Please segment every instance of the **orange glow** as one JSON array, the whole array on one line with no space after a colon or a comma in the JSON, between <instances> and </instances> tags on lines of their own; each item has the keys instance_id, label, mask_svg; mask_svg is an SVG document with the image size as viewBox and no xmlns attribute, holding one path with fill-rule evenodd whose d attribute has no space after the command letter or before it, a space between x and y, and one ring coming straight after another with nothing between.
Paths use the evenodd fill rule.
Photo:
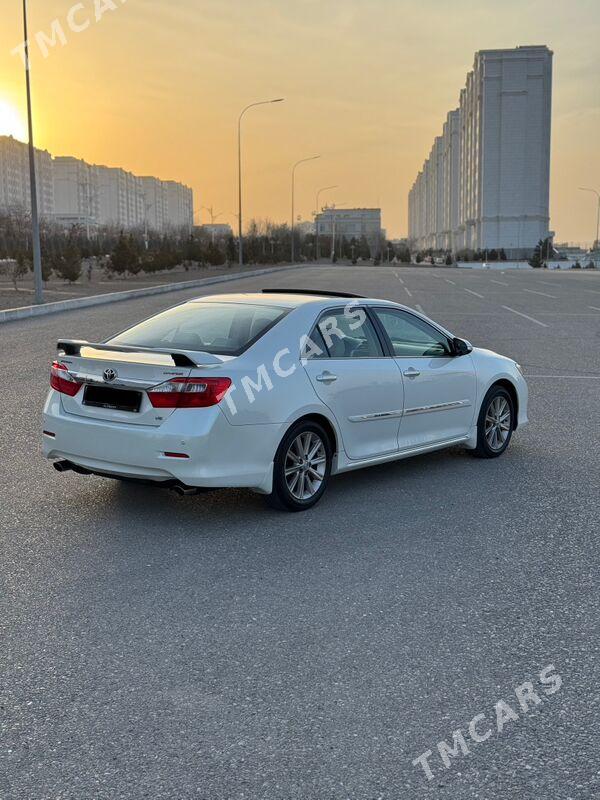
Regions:
<instances>
[{"instance_id":1,"label":"orange glow","mask_svg":"<svg viewBox=\"0 0 600 800\"><path fill-rule=\"evenodd\" d=\"M16 108L7 101L0 99L0 135L11 136L22 141L27 141L27 130L25 122Z\"/></svg>"},{"instance_id":2,"label":"orange glow","mask_svg":"<svg viewBox=\"0 0 600 800\"><path fill-rule=\"evenodd\" d=\"M296 209L303 219L310 219L319 187L340 185L322 197L322 202L383 207L383 223L390 236L406 235L407 193L449 109L455 106L476 49L545 43L555 52L551 192L551 223L559 240L591 241L595 230L595 208L592 198L577 190L580 185L600 186L598 64L600 4L582 0L553 6L552 14L539 14L539 5L507 0L500 8L495 0L456 0L451 5L434 0L296 0L292 3L279 0L118 0L96 21L94 0L83 0L73 19L77 32L67 24L74 0L29 3L35 144L57 155L73 155L97 163L121 166L138 174L182 181L194 187L196 208L210 206L235 228L237 204L237 120L240 110L251 102L285 96L285 102L251 109L244 118L244 216L289 220L291 169L297 160L320 152L321 160L297 171ZM24 113L24 77L21 57L10 52L22 41L21 3L4 4L0 32L0 96ZM49 37L54 19L61 25L65 36L43 54L34 36L41 30Z\"/></svg>"}]
</instances>

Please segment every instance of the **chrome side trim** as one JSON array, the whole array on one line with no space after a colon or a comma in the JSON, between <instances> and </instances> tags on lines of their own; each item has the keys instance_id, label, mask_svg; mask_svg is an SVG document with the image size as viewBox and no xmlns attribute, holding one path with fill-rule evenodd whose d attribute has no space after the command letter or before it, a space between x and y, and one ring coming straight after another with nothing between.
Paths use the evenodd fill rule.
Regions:
<instances>
[{"instance_id":1,"label":"chrome side trim","mask_svg":"<svg viewBox=\"0 0 600 800\"><path fill-rule=\"evenodd\" d=\"M471 401L467 399L459 401L455 401L444 403L406 409L404 413L405 416L442 411L471 406Z\"/></svg>"},{"instance_id":2,"label":"chrome side trim","mask_svg":"<svg viewBox=\"0 0 600 800\"><path fill-rule=\"evenodd\" d=\"M378 412L367 414L347 417L349 421L354 423L373 420L393 418L402 417L404 413L402 409L385 412Z\"/></svg>"}]
</instances>

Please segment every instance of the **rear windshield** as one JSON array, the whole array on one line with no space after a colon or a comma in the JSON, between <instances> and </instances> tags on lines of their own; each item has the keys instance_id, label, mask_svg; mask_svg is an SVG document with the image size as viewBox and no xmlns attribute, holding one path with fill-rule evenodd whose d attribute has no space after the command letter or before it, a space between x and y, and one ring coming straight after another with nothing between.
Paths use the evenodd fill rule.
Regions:
<instances>
[{"instance_id":1,"label":"rear windshield","mask_svg":"<svg viewBox=\"0 0 600 800\"><path fill-rule=\"evenodd\" d=\"M110 340L109 344L146 347L167 348L207 352L219 355L238 355L250 346L287 313L287 309L279 307L236 303L209 303L193 302L163 312L133 327Z\"/></svg>"}]
</instances>

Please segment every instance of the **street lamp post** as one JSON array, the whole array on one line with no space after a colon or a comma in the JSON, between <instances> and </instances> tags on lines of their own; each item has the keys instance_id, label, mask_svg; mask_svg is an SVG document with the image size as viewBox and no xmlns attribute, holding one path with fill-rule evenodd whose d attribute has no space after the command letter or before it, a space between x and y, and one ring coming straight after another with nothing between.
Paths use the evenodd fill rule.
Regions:
<instances>
[{"instance_id":1,"label":"street lamp post","mask_svg":"<svg viewBox=\"0 0 600 800\"><path fill-rule=\"evenodd\" d=\"M214 226L215 222L219 217L223 216L224 212L214 213L214 209L211 205L211 207L202 206L202 209L206 210L209 212L211 219L211 236L212 244L215 245L215 233Z\"/></svg>"},{"instance_id":2,"label":"street lamp post","mask_svg":"<svg viewBox=\"0 0 600 800\"><path fill-rule=\"evenodd\" d=\"M600 192L595 189L584 187L578 187L583 191L591 192L597 196L598 203L597 208L597 213L596 236L595 241L592 246L592 251L596 248L600 248Z\"/></svg>"},{"instance_id":3,"label":"street lamp post","mask_svg":"<svg viewBox=\"0 0 600 800\"><path fill-rule=\"evenodd\" d=\"M40 304L44 303L43 292L43 284L38 210L34 143L33 132L30 75L29 44L28 39L27 10L27 0L23 0L24 53L25 59L27 106L28 123L30 182L32 229L33 264L34 272L35 303Z\"/></svg>"},{"instance_id":4,"label":"street lamp post","mask_svg":"<svg viewBox=\"0 0 600 800\"><path fill-rule=\"evenodd\" d=\"M301 159L295 163L292 169L291 201L291 263L293 263L295 258L295 244L294 240L295 218L295 173L298 166L304 163L318 159L322 156L319 155Z\"/></svg>"},{"instance_id":5,"label":"street lamp post","mask_svg":"<svg viewBox=\"0 0 600 800\"><path fill-rule=\"evenodd\" d=\"M318 261L320 257L319 227L318 218L320 212L319 201L320 196L322 192L333 189L338 188L338 185L332 186L324 187L318 190L316 195L315 214L315 242L316 246L315 255L316 260Z\"/></svg>"},{"instance_id":6,"label":"street lamp post","mask_svg":"<svg viewBox=\"0 0 600 800\"><path fill-rule=\"evenodd\" d=\"M257 106L282 102L285 98L279 98L271 100L255 102L250 104L243 109L240 114L238 120L238 202L239 246L239 263L242 268L243 265L243 232L242 209L242 156L241 133L241 127L242 119L246 112L250 109Z\"/></svg>"}]
</instances>

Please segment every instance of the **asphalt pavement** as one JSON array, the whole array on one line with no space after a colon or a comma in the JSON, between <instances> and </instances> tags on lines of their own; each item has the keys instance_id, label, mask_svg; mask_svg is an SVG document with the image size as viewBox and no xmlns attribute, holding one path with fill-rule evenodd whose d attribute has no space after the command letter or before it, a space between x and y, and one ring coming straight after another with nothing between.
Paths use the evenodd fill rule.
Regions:
<instances>
[{"instance_id":1,"label":"asphalt pavement","mask_svg":"<svg viewBox=\"0 0 600 800\"><path fill-rule=\"evenodd\" d=\"M281 514L267 508L260 497L247 491L222 491L184 499L166 491L55 472L41 456L41 410L48 385L48 369L59 337L97 340L199 291L140 299L0 326L1 489L0 504L0 797L4 800L242 800L411 800L418 798L509 800L576 800L600 797L598 688L600 677L599 522L600 274L389 267L315 267L269 277L269 286L327 288L392 299L420 309L463 338L518 359L529 376L531 425L517 432L506 455L484 462L456 449L338 476L317 508L303 514ZM446 768L437 746L459 728L466 737L467 754L458 749ZM531 681L541 700L524 711L516 700L515 687ZM264 277L209 287L209 294L260 288ZM562 679L560 689L546 695L538 673L550 664ZM498 733L496 704L502 699L513 709ZM476 729L491 736L476 744L468 735L469 721L481 714ZM430 749L431 781L413 761Z\"/></svg>"}]
</instances>

